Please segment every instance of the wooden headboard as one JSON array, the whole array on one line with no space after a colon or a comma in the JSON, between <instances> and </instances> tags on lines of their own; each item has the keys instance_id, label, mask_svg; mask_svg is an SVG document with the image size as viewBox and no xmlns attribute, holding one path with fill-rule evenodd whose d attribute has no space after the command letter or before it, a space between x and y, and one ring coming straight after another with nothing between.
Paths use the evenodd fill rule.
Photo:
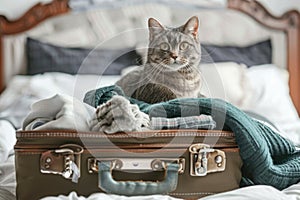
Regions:
<instances>
[{"instance_id":1,"label":"wooden headboard","mask_svg":"<svg viewBox=\"0 0 300 200\"><path fill-rule=\"evenodd\" d=\"M298 11L294 10L289 11L279 17L274 16L256 0L228 0L227 4L229 9L233 9L239 11L248 15L262 25L272 29L279 30L285 32L287 40L287 66L290 76L289 84L290 88L290 93L294 104L299 114L300 114L300 15ZM17 20L13 21L8 20L5 16L0 16L0 93L5 89L4 72L3 51L4 53L3 44L3 36L21 33L30 29L46 19L57 15L66 13L70 11L68 4L68 0L53 0L51 3L45 4L40 3L36 5L29 10L21 17Z\"/></svg>"},{"instance_id":2,"label":"wooden headboard","mask_svg":"<svg viewBox=\"0 0 300 200\"><path fill-rule=\"evenodd\" d=\"M228 0L228 6L229 8L238 10L250 16L258 22L263 25L272 29L281 30L285 32L287 37L287 68L289 72L289 80L290 94L299 116L300 116L300 13L296 10L292 10L285 13L280 17L273 16L272 14L257 1L251 0Z\"/></svg>"}]
</instances>

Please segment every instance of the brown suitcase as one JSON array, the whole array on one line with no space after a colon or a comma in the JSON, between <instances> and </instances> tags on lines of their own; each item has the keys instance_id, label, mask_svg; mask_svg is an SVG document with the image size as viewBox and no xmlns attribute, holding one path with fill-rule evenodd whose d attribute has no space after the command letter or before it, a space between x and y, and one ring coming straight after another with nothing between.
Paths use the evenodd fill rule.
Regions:
<instances>
[{"instance_id":1,"label":"brown suitcase","mask_svg":"<svg viewBox=\"0 0 300 200\"><path fill-rule=\"evenodd\" d=\"M100 192L114 193L124 195L147 195L160 193L182 198L194 198L231 190L238 188L241 178L241 167L242 163L233 133L224 131L210 130L168 130L122 133L107 135L103 133L54 130L52 131L23 131L17 132L17 141L15 148L17 191L17 199L24 200L32 200L47 196L66 195L75 190L79 195L87 196L93 193Z\"/></svg>"}]
</instances>

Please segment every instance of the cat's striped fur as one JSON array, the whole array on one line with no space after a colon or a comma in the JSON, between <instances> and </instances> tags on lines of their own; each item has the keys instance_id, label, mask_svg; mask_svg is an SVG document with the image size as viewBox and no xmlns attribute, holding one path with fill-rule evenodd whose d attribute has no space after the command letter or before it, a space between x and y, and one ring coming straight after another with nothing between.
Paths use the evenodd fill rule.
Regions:
<instances>
[{"instance_id":1,"label":"cat's striped fur","mask_svg":"<svg viewBox=\"0 0 300 200\"><path fill-rule=\"evenodd\" d=\"M165 101L173 98L192 97L200 97L201 77L199 70L199 65L201 57L201 49L198 37L198 27L199 23L198 18L195 16L189 19L184 25L176 28L170 28L162 26L158 21L152 18L148 19L149 33L149 42L147 60L144 66L126 75L119 81L115 83L123 88L125 94L150 103Z\"/></svg>"}]
</instances>

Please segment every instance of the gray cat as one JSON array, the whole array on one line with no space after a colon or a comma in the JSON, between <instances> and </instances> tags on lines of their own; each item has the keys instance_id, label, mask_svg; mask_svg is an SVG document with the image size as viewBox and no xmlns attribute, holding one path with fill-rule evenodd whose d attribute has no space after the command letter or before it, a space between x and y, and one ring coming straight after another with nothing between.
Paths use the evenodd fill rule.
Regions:
<instances>
[{"instance_id":1,"label":"gray cat","mask_svg":"<svg viewBox=\"0 0 300 200\"><path fill-rule=\"evenodd\" d=\"M201 75L199 71L199 65L201 57L201 49L198 37L198 29L199 21L197 17L193 16L182 26L175 28L170 28L162 26L158 21L152 18L148 19L149 35L149 42L147 60L145 64L135 70L130 72L120 79L116 84L122 88L127 95L149 103L155 103L165 101L176 98L192 98L203 97L200 93L201 81Z\"/></svg>"}]
</instances>

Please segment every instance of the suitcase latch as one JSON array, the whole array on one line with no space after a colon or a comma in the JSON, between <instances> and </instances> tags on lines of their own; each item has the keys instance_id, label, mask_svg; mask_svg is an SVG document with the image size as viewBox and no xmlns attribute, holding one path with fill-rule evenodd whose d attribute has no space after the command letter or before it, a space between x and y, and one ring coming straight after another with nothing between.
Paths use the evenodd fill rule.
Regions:
<instances>
[{"instance_id":1,"label":"suitcase latch","mask_svg":"<svg viewBox=\"0 0 300 200\"><path fill-rule=\"evenodd\" d=\"M63 145L61 146L57 149L47 151L42 153L40 160L40 169L41 173L52 174L57 174L62 176L67 179L72 179L72 183L73 182L77 183L80 176L80 167L81 153L83 152L83 148L81 146L73 144L66 144L68 145Z\"/></svg>"},{"instance_id":2,"label":"suitcase latch","mask_svg":"<svg viewBox=\"0 0 300 200\"><path fill-rule=\"evenodd\" d=\"M211 148L209 145L203 144L194 144L189 147L190 156L190 175L193 176L205 176L209 173L225 171L226 162L226 159L225 152L215 149Z\"/></svg>"}]
</instances>

